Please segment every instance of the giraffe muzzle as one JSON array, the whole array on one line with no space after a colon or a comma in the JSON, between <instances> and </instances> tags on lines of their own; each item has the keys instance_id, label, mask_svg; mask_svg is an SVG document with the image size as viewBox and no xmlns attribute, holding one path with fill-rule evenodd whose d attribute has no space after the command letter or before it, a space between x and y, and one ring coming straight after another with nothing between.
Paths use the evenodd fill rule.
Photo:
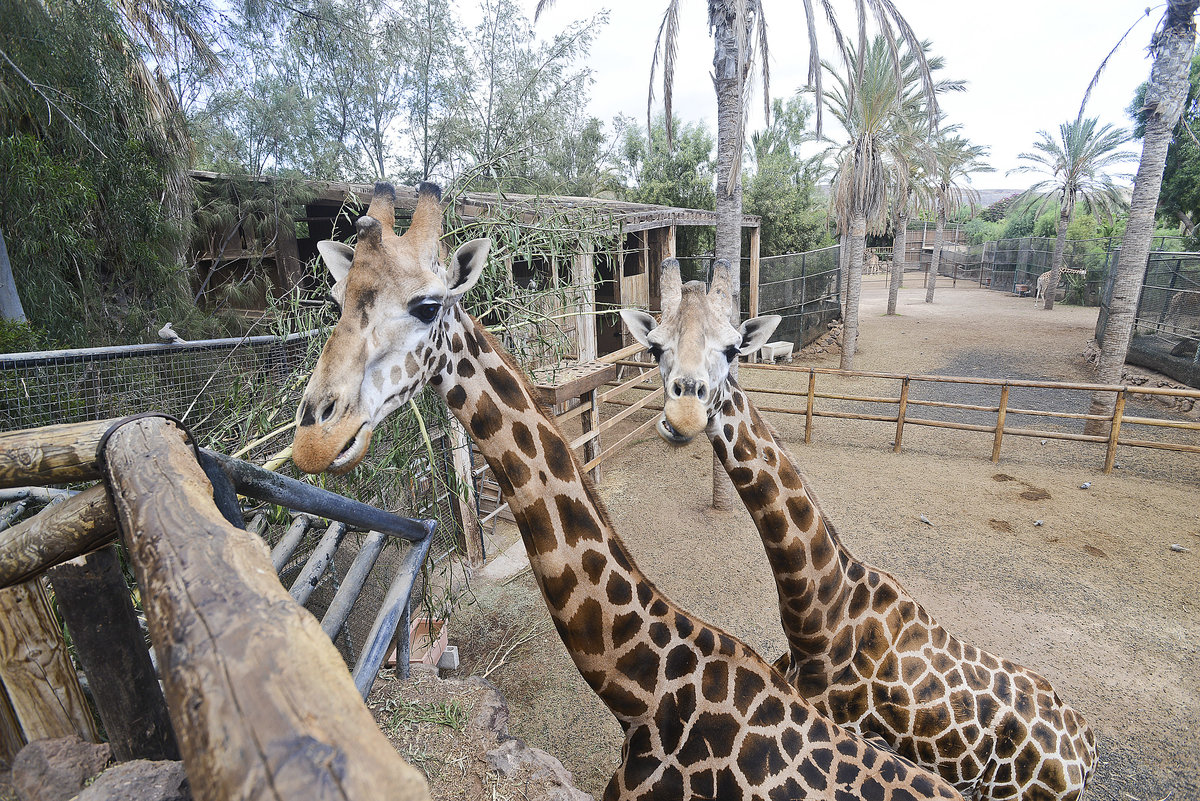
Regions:
<instances>
[{"instance_id":1,"label":"giraffe muzzle","mask_svg":"<svg viewBox=\"0 0 1200 801\"><path fill-rule=\"evenodd\" d=\"M692 394L681 398L671 398L666 401L663 414L657 426L660 436L670 444L681 445L691 441L696 436L706 430L708 423L708 417L705 405Z\"/></svg>"}]
</instances>

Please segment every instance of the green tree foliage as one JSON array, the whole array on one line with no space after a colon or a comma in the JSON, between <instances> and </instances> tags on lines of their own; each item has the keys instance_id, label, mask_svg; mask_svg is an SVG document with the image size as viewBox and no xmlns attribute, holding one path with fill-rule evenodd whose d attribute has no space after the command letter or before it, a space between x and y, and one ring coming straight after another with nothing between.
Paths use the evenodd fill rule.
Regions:
<instances>
[{"instance_id":1,"label":"green tree foliage","mask_svg":"<svg viewBox=\"0 0 1200 801\"><path fill-rule=\"evenodd\" d=\"M0 167L0 228L4 231L18 289L31 322L57 344L83 345L146 340L168 319L190 331L203 326L192 310L186 277L178 268L187 141L169 89L141 58L173 30L179 35L196 33L171 12L171 4L125 4L138 26L102 0L0 0Z\"/></svg>"},{"instance_id":2,"label":"green tree foliage","mask_svg":"<svg viewBox=\"0 0 1200 801\"><path fill-rule=\"evenodd\" d=\"M618 124L622 143L619 155L623 199L636 202L697 209L713 209L715 204L714 178L715 174L714 138L703 123L683 123L677 118L673 124L673 147L668 148L665 115L656 117L649 140L644 130L628 118L618 118ZM688 256L710 251L713 245L713 233L707 228L685 226L677 230L678 252Z\"/></svg>"},{"instance_id":3,"label":"green tree foliage","mask_svg":"<svg viewBox=\"0 0 1200 801\"><path fill-rule=\"evenodd\" d=\"M813 138L808 126L813 108L797 96L785 103L779 99L774 99L771 121L766 128L753 134L748 149L750 165L744 184L744 206L746 213L759 215L762 219L760 248L763 255L802 252L833 244L833 238L829 230L826 203L817 191L816 182L821 166L818 158L806 158L800 155L801 145Z\"/></svg>"}]
</instances>

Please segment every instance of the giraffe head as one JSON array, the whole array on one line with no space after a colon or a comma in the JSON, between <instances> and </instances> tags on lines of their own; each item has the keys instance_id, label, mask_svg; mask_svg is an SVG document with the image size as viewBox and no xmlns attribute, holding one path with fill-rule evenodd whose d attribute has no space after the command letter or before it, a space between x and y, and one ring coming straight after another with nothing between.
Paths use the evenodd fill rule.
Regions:
<instances>
[{"instance_id":1,"label":"giraffe head","mask_svg":"<svg viewBox=\"0 0 1200 801\"><path fill-rule=\"evenodd\" d=\"M443 331L453 306L479 280L491 243L486 239L471 240L459 247L446 267L439 262L439 242L442 226L439 186L422 182L410 228L401 237L394 233L395 189L389 184L377 183L368 212L356 222L358 240L355 248L333 241L321 241L317 247L335 282L331 293L341 308L341 317L323 351L306 388L298 409L292 461L303 471L343 473L353 468L365 455L374 427L423 387L437 371L447 369L450 360L443 357L448 345Z\"/></svg>"},{"instance_id":2,"label":"giraffe head","mask_svg":"<svg viewBox=\"0 0 1200 801\"><path fill-rule=\"evenodd\" d=\"M634 309L623 309L620 313L635 340L647 347L658 362L666 396L663 415L658 424L658 432L670 444L684 444L706 429L718 412L724 394L721 389L730 376L730 364L740 356L753 353L765 343L782 318L776 315L752 318L736 329L728 319L735 276L729 262L723 259L715 263L711 290L707 291L701 281L682 283L677 259L666 259L661 268L662 321L658 324L648 313Z\"/></svg>"}]
</instances>

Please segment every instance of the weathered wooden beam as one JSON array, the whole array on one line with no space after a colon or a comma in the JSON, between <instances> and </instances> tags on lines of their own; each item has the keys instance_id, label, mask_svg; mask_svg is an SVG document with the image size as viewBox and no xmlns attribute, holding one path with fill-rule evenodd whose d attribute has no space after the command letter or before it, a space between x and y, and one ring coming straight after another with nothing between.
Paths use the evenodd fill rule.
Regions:
<instances>
[{"instance_id":1,"label":"weathered wooden beam","mask_svg":"<svg viewBox=\"0 0 1200 801\"><path fill-rule=\"evenodd\" d=\"M107 447L107 473L117 512L144 598L151 636L160 658L168 706L194 796L201 801L244 799L428 799L428 791L420 774L401 760L363 705L339 655L314 618L292 600L277 581L263 540L226 523L212 503L210 486L181 432L163 418L144 418L127 423L112 435Z\"/></svg>"},{"instance_id":2,"label":"weathered wooden beam","mask_svg":"<svg viewBox=\"0 0 1200 801\"><path fill-rule=\"evenodd\" d=\"M0 591L0 675L27 741L76 735L92 742L99 740L91 712L69 656L62 634L40 581L36 579Z\"/></svg>"},{"instance_id":3,"label":"weathered wooden beam","mask_svg":"<svg viewBox=\"0 0 1200 801\"><path fill-rule=\"evenodd\" d=\"M45 510L0 533L0 587L8 587L23 582L57 564L87 553L116 538L116 516L103 484L98 484Z\"/></svg>"},{"instance_id":4,"label":"weathered wooden beam","mask_svg":"<svg viewBox=\"0 0 1200 801\"><path fill-rule=\"evenodd\" d=\"M98 479L101 475L95 459L97 443L114 421L101 420L11 431L0 433L0 488L66 483Z\"/></svg>"},{"instance_id":5,"label":"weathered wooden beam","mask_svg":"<svg viewBox=\"0 0 1200 801\"><path fill-rule=\"evenodd\" d=\"M93 699L117 761L180 759L166 707L121 568L116 546L112 545L52 568L49 576L58 606L75 647L77 656L88 679Z\"/></svg>"},{"instance_id":6,"label":"weathered wooden beam","mask_svg":"<svg viewBox=\"0 0 1200 801\"><path fill-rule=\"evenodd\" d=\"M0 770L9 770L16 755L26 743L18 719L2 683L0 683Z\"/></svg>"}]
</instances>

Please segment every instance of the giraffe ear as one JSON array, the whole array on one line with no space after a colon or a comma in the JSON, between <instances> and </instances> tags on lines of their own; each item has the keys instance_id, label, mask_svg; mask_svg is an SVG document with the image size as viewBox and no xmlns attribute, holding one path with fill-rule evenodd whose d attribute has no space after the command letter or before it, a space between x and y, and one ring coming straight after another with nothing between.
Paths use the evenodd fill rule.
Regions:
<instances>
[{"instance_id":1,"label":"giraffe ear","mask_svg":"<svg viewBox=\"0 0 1200 801\"><path fill-rule=\"evenodd\" d=\"M620 310L620 315L633 338L645 347L650 347L649 335L657 326L655 319L648 313L638 309L626 308Z\"/></svg>"},{"instance_id":2,"label":"giraffe ear","mask_svg":"<svg viewBox=\"0 0 1200 801\"><path fill-rule=\"evenodd\" d=\"M327 268L333 277L336 285L344 281L349 270L354 256L354 249L346 244L330 240L325 240L318 243L317 248Z\"/></svg>"},{"instance_id":3,"label":"giraffe ear","mask_svg":"<svg viewBox=\"0 0 1200 801\"><path fill-rule=\"evenodd\" d=\"M778 315L766 315L747 320L741 325L740 330L742 341L737 351L742 355L748 355L758 350L771 337L782 318Z\"/></svg>"},{"instance_id":4,"label":"giraffe ear","mask_svg":"<svg viewBox=\"0 0 1200 801\"><path fill-rule=\"evenodd\" d=\"M490 239L481 238L468 241L459 247L452 256L446 271L446 282L451 294L456 298L466 294L476 283L482 274L487 262L487 256L490 250Z\"/></svg>"}]
</instances>

